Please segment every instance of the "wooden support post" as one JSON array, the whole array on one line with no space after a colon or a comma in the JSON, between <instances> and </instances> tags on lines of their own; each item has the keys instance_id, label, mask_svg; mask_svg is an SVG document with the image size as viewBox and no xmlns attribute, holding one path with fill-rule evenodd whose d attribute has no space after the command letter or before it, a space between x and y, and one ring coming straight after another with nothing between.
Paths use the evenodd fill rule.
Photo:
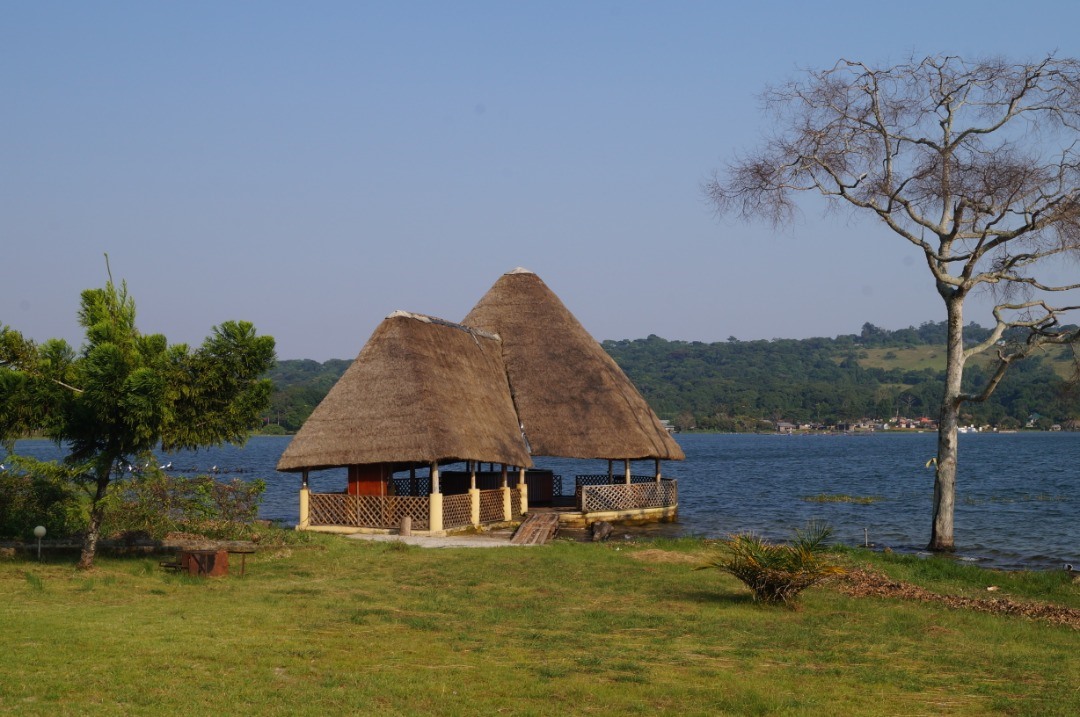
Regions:
<instances>
[{"instance_id":1,"label":"wooden support post","mask_svg":"<svg viewBox=\"0 0 1080 717\"><path fill-rule=\"evenodd\" d=\"M513 519L511 493L508 484L508 470L506 464L502 464L501 469L501 488L503 500L503 521L509 521Z\"/></svg>"},{"instance_id":2,"label":"wooden support post","mask_svg":"<svg viewBox=\"0 0 1080 717\"><path fill-rule=\"evenodd\" d=\"M627 486L631 483L631 463L629 458L624 459L624 481Z\"/></svg>"},{"instance_id":3,"label":"wooden support post","mask_svg":"<svg viewBox=\"0 0 1080 717\"><path fill-rule=\"evenodd\" d=\"M528 493L526 481L526 469L522 466L519 470L519 482L518 487L521 499L521 512L523 514L528 512Z\"/></svg>"},{"instance_id":4,"label":"wooden support post","mask_svg":"<svg viewBox=\"0 0 1080 717\"><path fill-rule=\"evenodd\" d=\"M302 473L302 482L299 499L299 514L300 520L296 530L307 530L310 526L310 494L308 482L308 471L305 469Z\"/></svg>"},{"instance_id":5,"label":"wooden support post","mask_svg":"<svg viewBox=\"0 0 1080 717\"><path fill-rule=\"evenodd\" d=\"M470 502L470 518L473 526L479 526L480 522L480 492L477 488L476 481L476 472L477 462L469 461L468 463L470 471L470 486L469 490Z\"/></svg>"},{"instance_id":6,"label":"wooden support post","mask_svg":"<svg viewBox=\"0 0 1080 717\"><path fill-rule=\"evenodd\" d=\"M434 532L441 532L443 529L443 496L439 490L439 472L437 462L433 462L430 469L431 477L431 493L429 497L429 531Z\"/></svg>"},{"instance_id":7,"label":"wooden support post","mask_svg":"<svg viewBox=\"0 0 1080 717\"><path fill-rule=\"evenodd\" d=\"M608 484L614 484L613 469L613 462L610 458L608 461Z\"/></svg>"},{"instance_id":8,"label":"wooden support post","mask_svg":"<svg viewBox=\"0 0 1080 717\"><path fill-rule=\"evenodd\" d=\"M655 465L655 479L657 483L661 483L661 472L660 461L659 457L654 459Z\"/></svg>"}]
</instances>

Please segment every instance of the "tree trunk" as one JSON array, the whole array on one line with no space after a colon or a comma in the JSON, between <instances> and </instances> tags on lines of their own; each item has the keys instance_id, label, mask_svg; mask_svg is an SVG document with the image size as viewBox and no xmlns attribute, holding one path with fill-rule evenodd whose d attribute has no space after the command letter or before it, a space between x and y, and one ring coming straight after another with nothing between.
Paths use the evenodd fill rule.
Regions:
<instances>
[{"instance_id":1,"label":"tree trunk","mask_svg":"<svg viewBox=\"0 0 1080 717\"><path fill-rule=\"evenodd\" d=\"M96 491L92 501L88 526L84 539L79 562L77 564L78 569L85 570L93 567L104 509L104 497L111 477L107 473L98 477Z\"/></svg>"},{"instance_id":2,"label":"tree trunk","mask_svg":"<svg viewBox=\"0 0 1080 717\"><path fill-rule=\"evenodd\" d=\"M964 362L963 349L963 296L946 297L948 332L946 354L946 377L939 418L937 460L934 490L932 527L931 536L927 549L938 552L954 550L954 516L957 458L957 440Z\"/></svg>"}]
</instances>

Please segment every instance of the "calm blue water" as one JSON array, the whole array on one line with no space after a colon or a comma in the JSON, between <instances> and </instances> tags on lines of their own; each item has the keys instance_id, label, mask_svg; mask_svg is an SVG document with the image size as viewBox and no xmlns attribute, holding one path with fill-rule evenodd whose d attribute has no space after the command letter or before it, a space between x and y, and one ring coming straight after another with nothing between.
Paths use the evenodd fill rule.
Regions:
<instances>
[{"instance_id":1,"label":"calm blue water","mask_svg":"<svg viewBox=\"0 0 1080 717\"><path fill-rule=\"evenodd\" d=\"M868 534L870 542L902 551L918 551L928 542L934 473L923 466L935 453L935 434L925 434L846 436L785 436L682 434L676 437L688 456L685 461L663 463L664 476L679 479L680 507L679 522L642 528L648 534L718 536L749 530L772 539L789 538L791 528L819 518L833 525L837 541L861 545ZM1080 563L1080 530L1076 521L1080 499L1080 434L1066 433L961 434L955 538L959 555L983 565L1006 568L1060 567L1064 562ZM173 471L206 473L216 465L221 477L262 478L269 484L260 513L266 518L294 524L298 519L298 475L277 473L275 466L290 437L255 437L244 447L231 446L159 456L161 463L173 462ZM562 474L571 487L575 473L607 473L607 462L539 458L538 465ZM346 480L343 470L312 473L311 484L314 491L342 491ZM880 497L870 505L808 502L803 498L824 493ZM49 441L18 441L17 451L48 460L61 454ZM634 463L634 473L652 473L652 461Z\"/></svg>"}]
</instances>

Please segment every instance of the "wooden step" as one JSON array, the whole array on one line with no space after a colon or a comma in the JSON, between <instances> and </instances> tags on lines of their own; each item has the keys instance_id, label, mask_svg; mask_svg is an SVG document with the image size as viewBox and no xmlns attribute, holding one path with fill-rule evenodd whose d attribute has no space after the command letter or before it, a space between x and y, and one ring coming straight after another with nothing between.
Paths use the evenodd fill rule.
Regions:
<instances>
[{"instance_id":1,"label":"wooden step","mask_svg":"<svg viewBox=\"0 0 1080 717\"><path fill-rule=\"evenodd\" d=\"M527 516L526 520L521 523L511 540L511 544L524 545L539 545L547 543L556 535L559 525L559 516L554 513L534 513Z\"/></svg>"}]
</instances>

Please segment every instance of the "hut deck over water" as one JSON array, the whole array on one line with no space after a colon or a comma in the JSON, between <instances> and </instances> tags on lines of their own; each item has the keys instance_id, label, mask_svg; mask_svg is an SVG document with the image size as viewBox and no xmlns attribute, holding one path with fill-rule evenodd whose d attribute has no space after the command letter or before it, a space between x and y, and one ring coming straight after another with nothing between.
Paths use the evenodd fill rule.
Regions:
<instances>
[{"instance_id":1,"label":"hut deck over water","mask_svg":"<svg viewBox=\"0 0 1080 717\"><path fill-rule=\"evenodd\" d=\"M672 517L677 507L676 482L660 479L660 460L684 458L681 450L622 371L547 286L533 273L519 268L501 277L461 324L407 312L394 312L381 323L356 359L303 426L279 460L278 470L302 472L301 527L354 531L359 528L393 529L407 517L414 528L435 533L452 528L518 520L533 502L554 502L561 483L548 471L528 471L536 455L608 460L607 475L578 476L573 497L580 512L598 519ZM310 494L307 483L308 471L347 466L350 484L343 494ZM630 460L650 459L656 464L652 476L632 476ZM443 466L464 462L464 470L439 476ZM614 460L624 461L622 475L615 479Z\"/></svg>"}]
</instances>

